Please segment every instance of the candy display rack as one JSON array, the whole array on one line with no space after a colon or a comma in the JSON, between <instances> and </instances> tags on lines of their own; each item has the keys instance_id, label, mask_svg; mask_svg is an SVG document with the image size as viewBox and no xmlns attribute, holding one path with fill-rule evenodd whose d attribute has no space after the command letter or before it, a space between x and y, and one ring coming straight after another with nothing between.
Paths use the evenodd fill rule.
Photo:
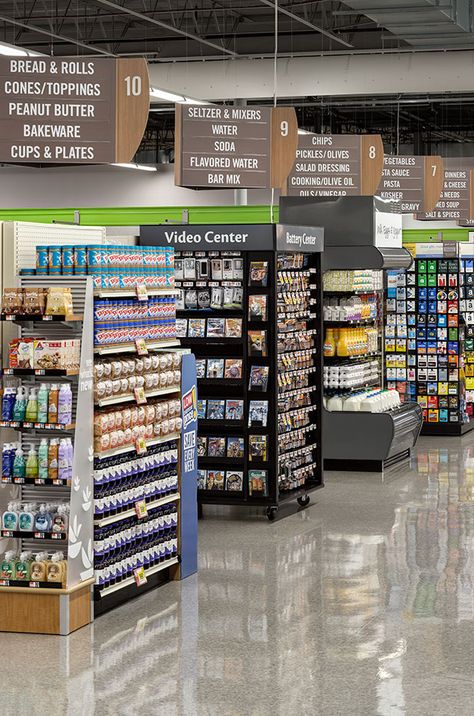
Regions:
<instances>
[{"instance_id":1,"label":"candy display rack","mask_svg":"<svg viewBox=\"0 0 474 716\"><path fill-rule=\"evenodd\" d=\"M304 237L291 227L265 225L211 226L141 226L140 243L145 246L174 246L176 250L175 278L179 294L177 315L178 335L183 345L195 352L198 369L198 428L199 503L265 507L268 519L274 519L281 504L294 499L302 508L309 503L311 491L323 487L321 447L321 347L320 254L322 250L322 232L317 229L307 230ZM186 234L185 247L179 242L181 234Z\"/></svg>"},{"instance_id":2,"label":"candy display rack","mask_svg":"<svg viewBox=\"0 0 474 716\"><path fill-rule=\"evenodd\" d=\"M473 259L457 257L457 247L454 243L443 251L443 245L417 246L413 266L407 272L393 272L389 277L386 299L388 314L396 327L396 339L386 340L386 366L387 382L398 390L406 401L416 401L422 410L423 418L422 435L462 435L474 428L468 397L471 387L471 373L472 323L474 303Z\"/></svg>"},{"instance_id":3,"label":"candy display rack","mask_svg":"<svg viewBox=\"0 0 474 716\"><path fill-rule=\"evenodd\" d=\"M66 287L71 289L76 314L73 321L60 317L19 315L2 317L11 324L10 337L14 330L21 339L40 337L54 341L61 339L81 339L80 364L77 370L30 368L3 368L3 386L16 380L29 387L61 381L70 383L73 395L73 423L68 425L5 422L1 424L2 443L17 440L25 450L33 445L37 446L43 437L71 437L74 445L72 468L72 479L60 480L16 478L2 470L2 506L5 507L6 496L22 503L66 503L69 507L69 526L66 532L46 531L19 532L2 529L1 535L2 553L9 549L17 551L46 552L64 551L67 562L67 583L8 580L0 580L0 631L9 631L60 634L68 634L91 621L91 591L94 578L92 536L92 427L90 418L93 409L92 386L92 370L93 348L92 342L93 308L92 280L85 277L42 277L33 276L18 278L18 285L22 288ZM4 345L4 356L8 356L8 347Z\"/></svg>"}]
</instances>

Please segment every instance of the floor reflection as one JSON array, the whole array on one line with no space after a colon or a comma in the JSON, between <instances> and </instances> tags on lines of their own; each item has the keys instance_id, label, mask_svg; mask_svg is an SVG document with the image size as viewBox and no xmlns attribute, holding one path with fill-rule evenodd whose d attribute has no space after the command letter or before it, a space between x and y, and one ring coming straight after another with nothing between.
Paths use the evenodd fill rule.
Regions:
<instances>
[{"instance_id":1,"label":"floor reflection","mask_svg":"<svg viewBox=\"0 0 474 716\"><path fill-rule=\"evenodd\" d=\"M316 495L314 507L279 522L256 521L244 516L230 521L210 511L200 525L200 576L166 586L98 619L94 626L65 639L0 634L0 645L4 658L1 715L43 714L45 693L56 695L48 704L47 715L134 714L140 712L170 716L274 716L409 715L472 714L471 693L474 682L473 652L474 480L474 439L468 435L461 439L422 439L411 463L384 475L329 473L326 489Z\"/></svg>"}]
</instances>

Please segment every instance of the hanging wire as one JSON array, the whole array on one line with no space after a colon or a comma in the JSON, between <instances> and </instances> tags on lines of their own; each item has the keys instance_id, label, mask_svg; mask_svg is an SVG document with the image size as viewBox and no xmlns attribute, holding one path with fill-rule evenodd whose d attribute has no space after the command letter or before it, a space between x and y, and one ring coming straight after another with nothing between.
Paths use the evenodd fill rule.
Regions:
<instances>
[{"instance_id":1,"label":"hanging wire","mask_svg":"<svg viewBox=\"0 0 474 716\"><path fill-rule=\"evenodd\" d=\"M400 97L398 98L397 109L397 122L396 147L396 154L399 155L400 141Z\"/></svg>"},{"instance_id":2,"label":"hanging wire","mask_svg":"<svg viewBox=\"0 0 474 716\"><path fill-rule=\"evenodd\" d=\"M278 79L277 75L278 73L277 63L278 57L278 0L275 0L274 17L274 46L273 69L273 107L277 107ZM270 220L270 223L274 223L274 208L275 190L272 186L271 191Z\"/></svg>"}]
</instances>

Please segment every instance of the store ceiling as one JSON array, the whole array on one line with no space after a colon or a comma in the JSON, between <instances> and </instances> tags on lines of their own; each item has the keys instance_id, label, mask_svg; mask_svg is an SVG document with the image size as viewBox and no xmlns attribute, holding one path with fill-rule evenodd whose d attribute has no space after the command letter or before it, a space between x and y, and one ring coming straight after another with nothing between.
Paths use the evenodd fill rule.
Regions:
<instances>
[{"instance_id":1,"label":"store ceiling","mask_svg":"<svg viewBox=\"0 0 474 716\"><path fill-rule=\"evenodd\" d=\"M150 62L224 59L273 56L275 16L278 20L278 51L280 56L316 55L330 53L346 54L474 48L472 0L279 0L277 16L272 0L0 0L0 40L47 54L65 55L146 56ZM474 150L474 93L461 96L419 97L414 96L295 98L300 125L318 131L370 131L382 133L387 147L412 145L420 151L440 151L449 155L460 150L469 153L471 141ZM171 158L174 134L171 106L163 113L151 113L141 154L151 162Z\"/></svg>"},{"instance_id":2,"label":"store ceiling","mask_svg":"<svg viewBox=\"0 0 474 716\"><path fill-rule=\"evenodd\" d=\"M0 0L0 39L48 54L66 55L80 53L120 55L141 54L158 61L208 58L261 56L274 51L275 4L273 0L20 0ZM279 52L293 56L322 51L361 51L408 47L420 49L447 47L473 46L473 17L471 0L316 0L278 0Z\"/></svg>"},{"instance_id":3,"label":"store ceiling","mask_svg":"<svg viewBox=\"0 0 474 716\"><path fill-rule=\"evenodd\" d=\"M0 39L48 54L52 52L59 55L77 54L144 55L157 61L262 55L273 53L274 46L275 3L271 0L109 0L0 0ZM279 0L279 53L293 55L324 51L362 51L404 47L416 44L423 47L440 44L434 39L433 26L445 34L447 28L466 36L466 41L472 41L461 6L470 4L470 0L335 0ZM418 38L415 44L408 36L407 25Z\"/></svg>"}]
</instances>

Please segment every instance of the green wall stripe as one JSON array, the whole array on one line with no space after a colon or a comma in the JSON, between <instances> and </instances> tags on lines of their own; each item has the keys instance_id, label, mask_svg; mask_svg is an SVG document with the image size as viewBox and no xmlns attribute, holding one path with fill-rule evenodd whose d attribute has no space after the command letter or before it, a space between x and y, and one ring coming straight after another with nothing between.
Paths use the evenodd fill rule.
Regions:
<instances>
[{"instance_id":1,"label":"green wall stripe","mask_svg":"<svg viewBox=\"0 0 474 716\"><path fill-rule=\"evenodd\" d=\"M81 217L81 224L92 226L128 226L161 224L167 221L181 222L183 210L187 210L189 214L189 223L202 224L209 224L270 223L270 206L255 206L190 207L151 207L85 208L79 209ZM50 223L54 220L60 222L72 222L74 218L74 209L49 209L0 209L0 220L6 221L11 220ZM274 221L278 221L278 207L274 208Z\"/></svg>"},{"instance_id":2,"label":"green wall stripe","mask_svg":"<svg viewBox=\"0 0 474 716\"><path fill-rule=\"evenodd\" d=\"M451 228L445 229L438 226L436 228L426 229L413 229L403 230L403 239L404 243L416 243L437 242L439 241L438 232L441 232L444 240L465 241L469 241L469 232L473 229L461 228L455 229Z\"/></svg>"}]
</instances>

